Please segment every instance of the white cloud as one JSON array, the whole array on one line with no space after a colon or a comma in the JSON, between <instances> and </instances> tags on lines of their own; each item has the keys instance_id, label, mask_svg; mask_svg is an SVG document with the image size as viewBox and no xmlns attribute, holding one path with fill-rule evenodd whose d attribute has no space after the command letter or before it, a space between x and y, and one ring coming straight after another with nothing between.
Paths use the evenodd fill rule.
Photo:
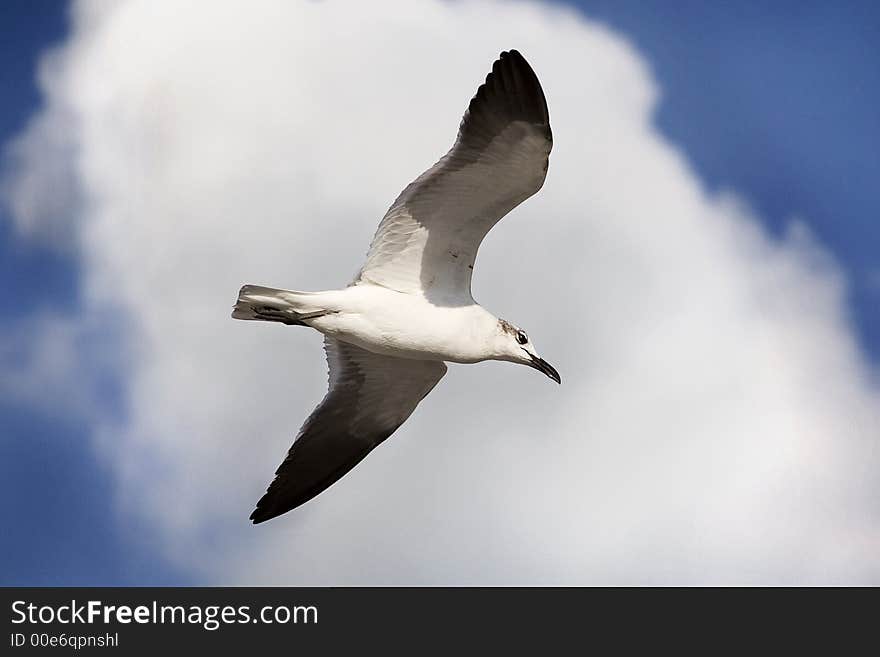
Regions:
<instances>
[{"instance_id":1,"label":"white cloud","mask_svg":"<svg viewBox=\"0 0 880 657\"><path fill-rule=\"evenodd\" d=\"M877 506L879 401L845 316L842 274L801 226L774 242L734 196L710 197L676 149L660 136L650 120L659 93L644 61L622 37L561 7L522 3L383 2L382 7L336 3L131 2L78 4L74 33L42 81L48 105L22 138L9 189L20 228L33 235L58 202L56 178L73 181L79 211L70 227L81 252L87 312L115 312L128 319L125 420L96 423L96 446L119 472L121 498L129 512L150 519L170 556L212 583L491 583L880 582L880 516ZM449 147L463 108L500 49L519 48L538 71L549 100L556 142L545 189L494 230L481 251L474 293L490 309L524 326L566 381L560 389L528 369L496 363L452 370L403 428L353 472L309 505L265 526L252 527L246 519L301 422L324 392L324 364L317 333L229 320L234 294L245 281L301 289L327 289L345 284L357 269L379 218L401 188Z\"/></svg>"},{"instance_id":2,"label":"white cloud","mask_svg":"<svg viewBox=\"0 0 880 657\"><path fill-rule=\"evenodd\" d=\"M4 326L0 338L0 393L7 402L44 407L54 413L64 416L84 414L88 417L95 408L94 389L92 385L69 387L82 365L78 356L79 351L91 342L75 319L55 313L44 311L35 315Z\"/></svg>"}]
</instances>

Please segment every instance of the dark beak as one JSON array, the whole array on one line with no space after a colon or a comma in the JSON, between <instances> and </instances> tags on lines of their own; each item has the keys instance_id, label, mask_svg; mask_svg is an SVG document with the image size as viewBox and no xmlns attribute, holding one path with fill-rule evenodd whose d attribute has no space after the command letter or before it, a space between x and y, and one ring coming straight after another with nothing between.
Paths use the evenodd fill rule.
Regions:
<instances>
[{"instance_id":1,"label":"dark beak","mask_svg":"<svg viewBox=\"0 0 880 657\"><path fill-rule=\"evenodd\" d=\"M549 377L559 384L561 384L561 377L555 368L543 359L530 354L531 361L530 366L536 369Z\"/></svg>"}]
</instances>

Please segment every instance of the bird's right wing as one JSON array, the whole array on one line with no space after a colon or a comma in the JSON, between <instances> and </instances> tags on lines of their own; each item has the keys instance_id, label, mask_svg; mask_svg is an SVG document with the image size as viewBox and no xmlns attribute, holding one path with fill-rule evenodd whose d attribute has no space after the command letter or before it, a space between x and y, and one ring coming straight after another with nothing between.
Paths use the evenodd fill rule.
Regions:
<instances>
[{"instance_id":1,"label":"bird's right wing","mask_svg":"<svg viewBox=\"0 0 880 657\"><path fill-rule=\"evenodd\" d=\"M465 112L455 144L440 161L405 188L383 218L357 281L373 283L401 292L424 295L439 302L472 302L470 288L472 272L480 243L489 230L508 212L540 189L545 179L552 142L547 104L538 78L519 51L502 52Z\"/></svg>"},{"instance_id":2,"label":"bird's right wing","mask_svg":"<svg viewBox=\"0 0 880 657\"><path fill-rule=\"evenodd\" d=\"M413 360L378 355L347 343L324 337L329 370L329 389L323 400L307 419L265 494L259 501L250 518L256 524L280 515L310 500L334 483L353 468L373 449L393 433L411 414L419 403L433 388L448 370L444 362Z\"/></svg>"}]
</instances>

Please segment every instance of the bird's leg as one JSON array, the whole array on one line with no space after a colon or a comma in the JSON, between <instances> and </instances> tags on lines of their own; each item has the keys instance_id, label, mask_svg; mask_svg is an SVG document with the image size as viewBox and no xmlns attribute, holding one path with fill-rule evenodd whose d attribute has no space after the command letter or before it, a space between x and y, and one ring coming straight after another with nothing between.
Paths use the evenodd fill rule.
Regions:
<instances>
[{"instance_id":1,"label":"bird's leg","mask_svg":"<svg viewBox=\"0 0 880 657\"><path fill-rule=\"evenodd\" d=\"M301 320L302 316L292 311L279 309L268 305L257 306L255 305L250 307L256 317L264 321L269 321L280 322L289 325L304 325Z\"/></svg>"},{"instance_id":2,"label":"bird's leg","mask_svg":"<svg viewBox=\"0 0 880 657\"><path fill-rule=\"evenodd\" d=\"M280 322L289 325L296 325L305 326L305 320L315 319L336 311L324 311L324 310L308 313L298 313L289 309L281 309L267 305L262 305L258 306L251 306L252 311L259 320Z\"/></svg>"}]
</instances>

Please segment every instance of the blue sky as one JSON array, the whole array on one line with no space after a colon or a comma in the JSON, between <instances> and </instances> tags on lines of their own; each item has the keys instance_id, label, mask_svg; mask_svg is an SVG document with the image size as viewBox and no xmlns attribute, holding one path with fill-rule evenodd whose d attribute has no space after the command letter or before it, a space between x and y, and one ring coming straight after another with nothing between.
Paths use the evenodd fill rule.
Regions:
<instances>
[{"instance_id":1,"label":"blue sky","mask_svg":"<svg viewBox=\"0 0 880 657\"><path fill-rule=\"evenodd\" d=\"M681 2L672 13L668 2L576 2L586 16L603 22L629 39L648 61L662 92L655 125L682 150L708 190L733 189L752 206L771 233L779 236L792 218L803 220L837 260L848 277L848 308L863 351L874 364L880 363L880 158L880 112L880 5L869 2L830 3L812 2ZM141 539L149 530L119 518L112 475L83 446L90 431L83 421L6 401L0 402L2 519L9 530L0 547L0 583L7 585L69 585L190 584L198 578L174 567ZM8 27L0 46L0 140L4 143L20 132L41 103L34 72L40 54L67 35L65 3L15 1L0 4L0 23ZM0 312L4 326L13 326L37 308L76 309L78 302L78 262L76 256L15 235L7 208L0 208L0 291L8 301Z\"/></svg>"},{"instance_id":2,"label":"blue sky","mask_svg":"<svg viewBox=\"0 0 880 657\"><path fill-rule=\"evenodd\" d=\"M0 403L0 424L4 438L0 443L0 485L3 489L0 515L7 527L15 527L0 544L0 585L37 586L135 585L139 583L185 585L192 582L187 575L171 568L162 558L148 552L131 523L119 524L114 497L114 483L111 475L84 446L89 440L89 428L83 422L7 401ZM6 2L0 5L0 22L8 28L0 45L0 95L4 100L0 114L0 138L4 143L21 131L41 101L35 78L38 59L44 51L65 38L68 27L66 3L51 0ZM35 241L16 238L6 207L0 208L0 289L5 297L18 299L2 311L3 323L15 324L36 309L49 306L68 311L78 305L78 264L76 258Z\"/></svg>"},{"instance_id":3,"label":"blue sky","mask_svg":"<svg viewBox=\"0 0 880 657\"><path fill-rule=\"evenodd\" d=\"M673 16L664 2L581 2L587 14L607 22L627 34L648 57L665 94L656 119L661 130L684 149L706 184L712 188L732 187L745 196L776 235L793 216L805 221L845 267L851 283L852 309L864 346L876 363L880 356L880 289L876 281L880 258L880 191L875 181L880 177L880 159L874 146L880 138L880 114L874 110L880 97L880 7L870 2L732 2L678 2Z\"/></svg>"}]
</instances>

